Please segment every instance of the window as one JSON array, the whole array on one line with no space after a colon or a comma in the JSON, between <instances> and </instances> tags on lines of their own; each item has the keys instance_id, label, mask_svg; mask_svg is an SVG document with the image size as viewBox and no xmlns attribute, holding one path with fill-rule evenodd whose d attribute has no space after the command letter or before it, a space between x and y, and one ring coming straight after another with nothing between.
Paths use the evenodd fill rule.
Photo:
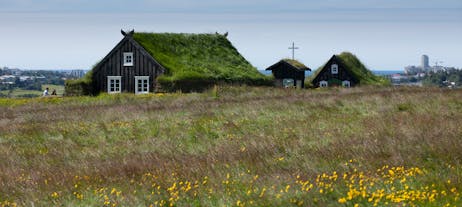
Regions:
<instances>
[{"instance_id":1,"label":"window","mask_svg":"<svg viewBox=\"0 0 462 207\"><path fill-rule=\"evenodd\" d=\"M123 66L133 66L133 53L131 52L127 52L123 53Z\"/></svg>"},{"instance_id":2,"label":"window","mask_svg":"<svg viewBox=\"0 0 462 207\"><path fill-rule=\"evenodd\" d=\"M331 73L334 74L338 74L338 65L336 64L332 64L331 67Z\"/></svg>"},{"instance_id":3,"label":"window","mask_svg":"<svg viewBox=\"0 0 462 207\"><path fill-rule=\"evenodd\" d=\"M328 82L323 80L324 81L320 81L319 84L320 87L328 87Z\"/></svg>"},{"instance_id":4,"label":"window","mask_svg":"<svg viewBox=\"0 0 462 207\"><path fill-rule=\"evenodd\" d=\"M135 76L135 93L138 94L144 94L149 93L149 76Z\"/></svg>"},{"instance_id":5,"label":"window","mask_svg":"<svg viewBox=\"0 0 462 207\"><path fill-rule=\"evenodd\" d=\"M121 76L107 76L108 90L107 88L108 93L120 93L121 91Z\"/></svg>"},{"instance_id":6,"label":"window","mask_svg":"<svg viewBox=\"0 0 462 207\"><path fill-rule=\"evenodd\" d=\"M283 79L283 86L284 88L293 87L294 85L294 79Z\"/></svg>"},{"instance_id":7,"label":"window","mask_svg":"<svg viewBox=\"0 0 462 207\"><path fill-rule=\"evenodd\" d=\"M342 80L342 85L343 87L347 87L347 88L351 87L350 81L346 80L344 80L343 82Z\"/></svg>"}]
</instances>

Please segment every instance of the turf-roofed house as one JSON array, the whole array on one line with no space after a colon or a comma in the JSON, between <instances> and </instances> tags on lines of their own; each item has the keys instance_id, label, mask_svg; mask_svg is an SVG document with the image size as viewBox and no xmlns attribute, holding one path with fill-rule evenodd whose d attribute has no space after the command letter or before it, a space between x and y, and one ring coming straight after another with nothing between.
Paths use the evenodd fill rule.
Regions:
<instances>
[{"instance_id":1,"label":"turf-roofed house","mask_svg":"<svg viewBox=\"0 0 462 207\"><path fill-rule=\"evenodd\" d=\"M269 85L272 80L260 73L240 54L227 38L227 34L200 34L168 33L140 33L132 31L128 32L121 31L124 37L91 71L87 77L87 87L79 87L90 91L95 94L102 92L113 93L119 93L123 92L140 94L154 92L159 90L166 91L200 91L216 84ZM66 83L66 89L79 88L71 83Z\"/></svg>"},{"instance_id":2,"label":"turf-roofed house","mask_svg":"<svg viewBox=\"0 0 462 207\"><path fill-rule=\"evenodd\" d=\"M339 55L334 55L328 60L326 64L314 72L311 83L315 87L329 87L334 86L349 87L353 87L359 85L385 85L389 82L385 79L374 75L370 70L366 68L356 56L348 52L344 52Z\"/></svg>"},{"instance_id":3,"label":"turf-roofed house","mask_svg":"<svg viewBox=\"0 0 462 207\"><path fill-rule=\"evenodd\" d=\"M305 82L305 71L311 71L311 69L306 66L302 63L296 60L292 59L283 59L269 67L265 70L271 71L274 77L275 85L279 87L291 87L304 88Z\"/></svg>"}]
</instances>

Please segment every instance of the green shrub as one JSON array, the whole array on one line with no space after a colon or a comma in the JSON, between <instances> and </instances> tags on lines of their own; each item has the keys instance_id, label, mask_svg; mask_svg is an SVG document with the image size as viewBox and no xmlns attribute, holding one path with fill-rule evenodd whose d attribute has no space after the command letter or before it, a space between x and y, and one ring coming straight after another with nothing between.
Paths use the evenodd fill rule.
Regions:
<instances>
[{"instance_id":1,"label":"green shrub","mask_svg":"<svg viewBox=\"0 0 462 207\"><path fill-rule=\"evenodd\" d=\"M172 77L162 76L157 79L160 86L163 91L171 92L175 91L190 92L201 92L209 88L215 84L217 82L212 78L210 78L202 76L197 76L197 74L190 73L191 76L185 76L178 78Z\"/></svg>"},{"instance_id":2,"label":"green shrub","mask_svg":"<svg viewBox=\"0 0 462 207\"><path fill-rule=\"evenodd\" d=\"M184 73L178 76L171 77L167 76L162 76L157 79L159 84L162 91L171 92L177 91L186 92L201 92L205 90L209 89L215 85L238 85L261 86L273 86L273 79L270 77L255 78L243 77L223 78L217 77L211 77L203 76L196 73L192 72L188 74Z\"/></svg>"},{"instance_id":3,"label":"green shrub","mask_svg":"<svg viewBox=\"0 0 462 207\"><path fill-rule=\"evenodd\" d=\"M398 111L411 111L413 107L411 103L402 103L397 105L398 109Z\"/></svg>"},{"instance_id":4,"label":"green shrub","mask_svg":"<svg viewBox=\"0 0 462 207\"><path fill-rule=\"evenodd\" d=\"M80 96L89 95L93 95L97 94L93 86L92 76L93 74L92 70L88 72L87 73L83 78L75 80L66 80L65 83L65 90L64 95L67 96Z\"/></svg>"}]
</instances>

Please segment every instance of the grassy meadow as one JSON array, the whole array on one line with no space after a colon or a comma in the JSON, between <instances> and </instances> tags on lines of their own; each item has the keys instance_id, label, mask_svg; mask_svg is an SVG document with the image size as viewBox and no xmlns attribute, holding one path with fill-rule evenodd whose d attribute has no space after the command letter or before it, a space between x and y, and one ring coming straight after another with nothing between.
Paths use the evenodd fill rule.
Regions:
<instances>
[{"instance_id":1,"label":"grassy meadow","mask_svg":"<svg viewBox=\"0 0 462 207\"><path fill-rule=\"evenodd\" d=\"M10 92L11 91L7 90L0 91L0 94L2 94L6 96L10 96L13 98L18 98L22 97L27 96L35 97L42 96L44 90L48 87L50 91L49 90L50 96L53 89L55 89L57 93L58 96L62 96L64 92L64 87L65 86L61 85L44 84L40 87L43 89L39 91L37 90L28 90L17 88L12 90L10 94Z\"/></svg>"},{"instance_id":2,"label":"grassy meadow","mask_svg":"<svg viewBox=\"0 0 462 207\"><path fill-rule=\"evenodd\" d=\"M60 97L25 99L0 99L0 200L0 206L461 206L462 176L462 90L447 90L432 88L368 88L301 90L247 87L216 87L204 93L180 94L153 94L138 96L126 94L91 97Z\"/></svg>"}]
</instances>

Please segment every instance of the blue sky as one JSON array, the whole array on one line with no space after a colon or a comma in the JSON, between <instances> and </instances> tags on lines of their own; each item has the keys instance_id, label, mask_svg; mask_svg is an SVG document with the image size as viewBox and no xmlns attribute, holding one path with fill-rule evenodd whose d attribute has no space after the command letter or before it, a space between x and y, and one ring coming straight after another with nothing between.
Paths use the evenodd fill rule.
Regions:
<instances>
[{"instance_id":1,"label":"blue sky","mask_svg":"<svg viewBox=\"0 0 462 207\"><path fill-rule=\"evenodd\" d=\"M395 70L411 64L419 64L421 54L429 54L431 63L437 60L448 66L462 67L462 0L324 0L287 1L265 0L236 0L232 1L206 0L197 1L183 0L160 1L154 0L111 1L105 0L0 0L0 66L6 66L33 69L58 69L89 68L105 56L122 37L119 29L133 29L137 31L154 32L219 33L229 32L229 38L240 52L257 68L262 69L292 54L288 48L293 41L300 49L296 51L296 58L312 68L317 68L327 61L332 55L346 50L356 54L370 68L376 70Z\"/></svg>"}]
</instances>

